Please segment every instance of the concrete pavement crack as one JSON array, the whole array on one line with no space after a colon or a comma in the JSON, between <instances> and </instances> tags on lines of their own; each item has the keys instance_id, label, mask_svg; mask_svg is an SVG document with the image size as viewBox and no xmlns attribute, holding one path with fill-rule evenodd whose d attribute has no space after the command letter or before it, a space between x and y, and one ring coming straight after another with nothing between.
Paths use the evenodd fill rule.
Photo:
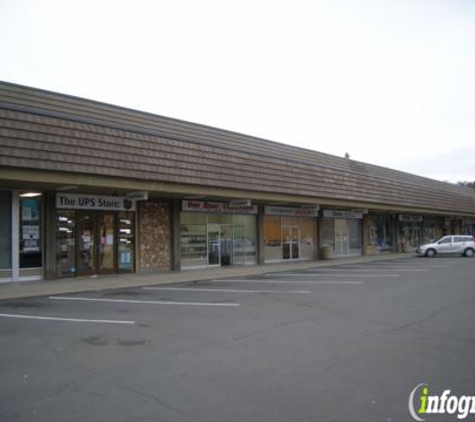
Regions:
<instances>
[{"instance_id":1,"label":"concrete pavement crack","mask_svg":"<svg viewBox=\"0 0 475 422\"><path fill-rule=\"evenodd\" d=\"M189 415L177 408L165 402L155 395L146 393L142 391L129 387L123 385L119 383L115 382L114 385L119 388L123 390L137 395L143 398L151 399L163 407L172 412L184 416L188 417L196 421L197 419L191 415Z\"/></svg>"},{"instance_id":2,"label":"concrete pavement crack","mask_svg":"<svg viewBox=\"0 0 475 422\"><path fill-rule=\"evenodd\" d=\"M384 332L396 332L400 331L420 325L421 325L437 316L438 315L454 307L463 303L472 302L475 300L475 297L471 297L467 299L462 299L454 302L444 307L437 309L432 312L427 316L421 319L414 321L395 327L382 331Z\"/></svg>"}]
</instances>

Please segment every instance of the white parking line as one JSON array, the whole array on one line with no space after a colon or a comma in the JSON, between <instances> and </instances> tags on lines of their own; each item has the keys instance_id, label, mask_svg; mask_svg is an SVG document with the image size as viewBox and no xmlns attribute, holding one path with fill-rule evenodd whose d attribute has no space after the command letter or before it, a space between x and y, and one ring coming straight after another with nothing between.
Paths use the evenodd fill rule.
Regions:
<instances>
[{"instance_id":1,"label":"white parking line","mask_svg":"<svg viewBox=\"0 0 475 422\"><path fill-rule=\"evenodd\" d=\"M368 273L385 271L396 272L425 272L429 270L426 268L403 269L389 268L355 268L357 269L349 268L343 268L337 269L324 268L316 270L306 270L310 273L319 272L368 272Z\"/></svg>"},{"instance_id":2,"label":"white parking line","mask_svg":"<svg viewBox=\"0 0 475 422\"><path fill-rule=\"evenodd\" d=\"M113 299L94 298L78 297L68 297L52 296L48 299L55 300L85 301L105 302L112 303L119 303L142 304L158 305L197 306L204 306L227 307L237 307L241 305L238 303L223 303L201 302L190 302L168 301L161 301L139 300Z\"/></svg>"},{"instance_id":3,"label":"white parking line","mask_svg":"<svg viewBox=\"0 0 475 422\"><path fill-rule=\"evenodd\" d=\"M350 271L361 272L365 271L372 272L370 271L378 272L376 271L383 272L388 272L393 273L391 272L412 273L423 272L434 271L438 271L442 269L438 268L416 268L412 269L406 268L387 268L379 267L381 268L369 269L358 268L352 269L345 269L346 271Z\"/></svg>"},{"instance_id":4,"label":"white parking line","mask_svg":"<svg viewBox=\"0 0 475 422\"><path fill-rule=\"evenodd\" d=\"M0 317L11 318L31 319L40 320L65 321L63 322L77 322L96 323L119 324L135 324L135 321L108 320L83 319L69 318L54 317L36 316L32 315L12 314L8 314L0 313Z\"/></svg>"},{"instance_id":5,"label":"white parking line","mask_svg":"<svg viewBox=\"0 0 475 422\"><path fill-rule=\"evenodd\" d=\"M201 288L185 288L163 287L144 287L143 290L166 291L181 291L204 292L213 292L236 293L271 293L294 294L309 294L313 292L306 290L253 290L231 289L223 289Z\"/></svg>"},{"instance_id":6,"label":"white parking line","mask_svg":"<svg viewBox=\"0 0 475 422\"><path fill-rule=\"evenodd\" d=\"M364 267L379 268L383 269L390 268L397 268L395 269L404 268L410 269L415 268L444 268L449 266L450 265L440 264L434 264L424 263L423 265L421 264L416 264L412 265L404 264L399 266L394 264L390 265L377 264L363 265L365 264L357 265L350 265L347 267Z\"/></svg>"},{"instance_id":7,"label":"white parking line","mask_svg":"<svg viewBox=\"0 0 475 422\"><path fill-rule=\"evenodd\" d=\"M325 274L321 273L273 273L265 274L266 277L331 277L335 276L342 277L361 277L365 278L370 277L368 278L381 277L399 277L399 274L354 274L340 273L334 272L336 273L329 273Z\"/></svg>"},{"instance_id":8,"label":"white parking line","mask_svg":"<svg viewBox=\"0 0 475 422\"><path fill-rule=\"evenodd\" d=\"M225 279L218 279L214 280L211 280L212 282L227 283L235 282L238 283L275 284L312 284L317 285L321 284L350 285L359 285L363 284L363 281L346 281L336 280L332 281L312 280L280 280L258 279L231 279L233 280Z\"/></svg>"}]
</instances>

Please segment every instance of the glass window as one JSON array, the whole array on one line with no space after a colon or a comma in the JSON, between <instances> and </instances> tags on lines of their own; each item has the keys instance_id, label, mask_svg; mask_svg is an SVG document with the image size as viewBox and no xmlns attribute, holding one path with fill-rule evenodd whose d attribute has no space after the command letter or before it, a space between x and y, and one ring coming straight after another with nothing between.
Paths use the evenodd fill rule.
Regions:
<instances>
[{"instance_id":1,"label":"glass window","mask_svg":"<svg viewBox=\"0 0 475 422\"><path fill-rule=\"evenodd\" d=\"M277 216L264 216L264 242L266 246L281 246L281 217Z\"/></svg>"},{"instance_id":2,"label":"glass window","mask_svg":"<svg viewBox=\"0 0 475 422\"><path fill-rule=\"evenodd\" d=\"M76 246L75 242L76 238L75 233L75 211L65 211L58 211L57 216L57 275L60 276L75 275L76 271Z\"/></svg>"},{"instance_id":3,"label":"glass window","mask_svg":"<svg viewBox=\"0 0 475 422\"><path fill-rule=\"evenodd\" d=\"M281 240L281 216L264 216L263 220L264 230L264 256L266 262L270 262L283 259L283 256Z\"/></svg>"},{"instance_id":4,"label":"glass window","mask_svg":"<svg viewBox=\"0 0 475 422\"><path fill-rule=\"evenodd\" d=\"M181 263L183 267L192 266L201 266L207 264L207 224L181 224Z\"/></svg>"},{"instance_id":5,"label":"glass window","mask_svg":"<svg viewBox=\"0 0 475 422\"><path fill-rule=\"evenodd\" d=\"M349 227L349 251L351 254L356 253L361 253L362 249L362 229L361 220L357 219L348 219Z\"/></svg>"},{"instance_id":6,"label":"glass window","mask_svg":"<svg viewBox=\"0 0 475 422\"><path fill-rule=\"evenodd\" d=\"M233 223L239 225L255 225L256 223L256 216L254 215L248 215L236 214L234 215L233 216Z\"/></svg>"},{"instance_id":7,"label":"glass window","mask_svg":"<svg viewBox=\"0 0 475 422\"><path fill-rule=\"evenodd\" d=\"M118 212L118 240L119 238L118 247L118 268L119 272L132 272L134 269L135 241L134 224L134 212Z\"/></svg>"},{"instance_id":8,"label":"glass window","mask_svg":"<svg viewBox=\"0 0 475 422\"><path fill-rule=\"evenodd\" d=\"M302 259L314 259L315 243L315 226L314 219L310 218L300 218L301 238L301 255L300 253Z\"/></svg>"},{"instance_id":9,"label":"glass window","mask_svg":"<svg viewBox=\"0 0 475 422\"><path fill-rule=\"evenodd\" d=\"M282 219L282 225L285 226L296 226L300 225L300 222L301 218L297 217L293 217L283 216Z\"/></svg>"},{"instance_id":10,"label":"glass window","mask_svg":"<svg viewBox=\"0 0 475 422\"><path fill-rule=\"evenodd\" d=\"M334 223L334 219L328 218L323 218L321 221L320 231L321 241L321 245L324 246L331 246L334 252L335 240Z\"/></svg>"},{"instance_id":11,"label":"glass window","mask_svg":"<svg viewBox=\"0 0 475 422\"><path fill-rule=\"evenodd\" d=\"M195 212L181 212L180 216L180 220L181 224L206 224L207 222L207 214L203 213Z\"/></svg>"},{"instance_id":12,"label":"glass window","mask_svg":"<svg viewBox=\"0 0 475 422\"><path fill-rule=\"evenodd\" d=\"M370 242L375 246L377 251L381 252L390 251L393 249L394 243L394 231L391 217L387 215L374 215L375 228L374 233L370 231Z\"/></svg>"},{"instance_id":13,"label":"glass window","mask_svg":"<svg viewBox=\"0 0 475 422\"><path fill-rule=\"evenodd\" d=\"M233 220L233 215L231 214L208 214L208 224L232 224Z\"/></svg>"},{"instance_id":14,"label":"glass window","mask_svg":"<svg viewBox=\"0 0 475 422\"><path fill-rule=\"evenodd\" d=\"M255 264L257 261L256 244L257 238L256 227L256 223L252 224L248 224L244 226L244 246L245 264Z\"/></svg>"},{"instance_id":15,"label":"glass window","mask_svg":"<svg viewBox=\"0 0 475 422\"><path fill-rule=\"evenodd\" d=\"M28 198L20 198L20 268L42 267L41 236L41 201L40 197Z\"/></svg>"},{"instance_id":16,"label":"glass window","mask_svg":"<svg viewBox=\"0 0 475 422\"><path fill-rule=\"evenodd\" d=\"M11 218L11 192L5 191L0 191L0 269L11 269L11 256L12 248L11 237L12 233Z\"/></svg>"},{"instance_id":17,"label":"glass window","mask_svg":"<svg viewBox=\"0 0 475 422\"><path fill-rule=\"evenodd\" d=\"M424 220L423 243L432 243L443 236L443 220L439 219L425 218Z\"/></svg>"},{"instance_id":18,"label":"glass window","mask_svg":"<svg viewBox=\"0 0 475 422\"><path fill-rule=\"evenodd\" d=\"M98 266L100 272L107 272L115 271L116 247L116 227L115 214L109 212L105 213L100 213L98 216L98 224L99 234L98 243L99 255Z\"/></svg>"},{"instance_id":19,"label":"glass window","mask_svg":"<svg viewBox=\"0 0 475 422\"><path fill-rule=\"evenodd\" d=\"M452 243L452 237L447 237L445 238L444 238L438 243L443 244L447 244Z\"/></svg>"}]
</instances>

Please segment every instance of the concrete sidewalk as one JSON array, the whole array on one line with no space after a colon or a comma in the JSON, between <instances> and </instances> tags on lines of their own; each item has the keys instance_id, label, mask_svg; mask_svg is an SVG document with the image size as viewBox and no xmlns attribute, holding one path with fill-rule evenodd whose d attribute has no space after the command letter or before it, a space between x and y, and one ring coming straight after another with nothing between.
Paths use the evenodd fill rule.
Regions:
<instances>
[{"instance_id":1,"label":"concrete sidewalk","mask_svg":"<svg viewBox=\"0 0 475 422\"><path fill-rule=\"evenodd\" d=\"M0 283L0 300L16 299L52 295L93 291L100 291L185 282L213 280L221 278L244 277L263 274L271 272L283 272L291 270L304 270L310 268L315 268L360 263L401 259L415 257L413 253L372 256L364 256L352 258L344 258L297 263L283 263L262 265L227 267L188 271L174 272L119 274L104 276L83 277L66 279Z\"/></svg>"}]
</instances>

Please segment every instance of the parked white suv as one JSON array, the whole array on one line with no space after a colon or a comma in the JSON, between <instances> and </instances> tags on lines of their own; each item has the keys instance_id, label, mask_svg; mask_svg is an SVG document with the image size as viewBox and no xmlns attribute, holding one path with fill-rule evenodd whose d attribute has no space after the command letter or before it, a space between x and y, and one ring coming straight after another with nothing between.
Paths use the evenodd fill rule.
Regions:
<instances>
[{"instance_id":1,"label":"parked white suv","mask_svg":"<svg viewBox=\"0 0 475 422\"><path fill-rule=\"evenodd\" d=\"M447 235L432 243L422 245L418 247L417 252L420 255L428 257L433 257L439 254L461 254L467 257L473 257L475 253L475 239L473 236L465 235Z\"/></svg>"}]
</instances>

